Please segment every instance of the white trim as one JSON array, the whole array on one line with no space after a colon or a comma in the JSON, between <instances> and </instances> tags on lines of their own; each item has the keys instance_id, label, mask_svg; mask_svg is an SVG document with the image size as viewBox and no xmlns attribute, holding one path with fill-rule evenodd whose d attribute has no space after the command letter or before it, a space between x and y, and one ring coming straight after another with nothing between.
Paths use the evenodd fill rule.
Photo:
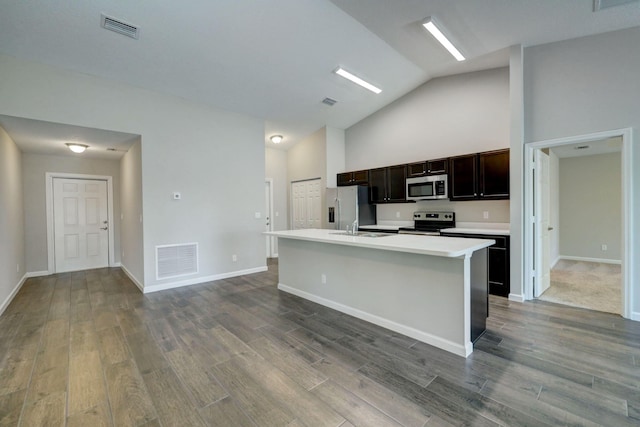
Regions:
<instances>
[{"instance_id":1,"label":"white trim","mask_svg":"<svg viewBox=\"0 0 640 427\"><path fill-rule=\"evenodd\" d=\"M0 315L2 315L7 308L11 303L25 282L28 277L27 274L25 274L7 297L2 303L2 305L0 305Z\"/></svg>"},{"instance_id":2,"label":"white trim","mask_svg":"<svg viewBox=\"0 0 640 427\"><path fill-rule=\"evenodd\" d=\"M328 299L293 288L282 283L278 283L278 289L344 313L360 319L394 331L428 344L463 357L467 357L473 352L473 345L469 342L464 346L402 324L397 323L387 319Z\"/></svg>"},{"instance_id":3,"label":"white trim","mask_svg":"<svg viewBox=\"0 0 640 427\"><path fill-rule=\"evenodd\" d=\"M28 272L25 274L26 278L33 278L46 276L50 275L48 271L36 271L34 272Z\"/></svg>"},{"instance_id":4,"label":"white trim","mask_svg":"<svg viewBox=\"0 0 640 427\"><path fill-rule=\"evenodd\" d=\"M527 143L524 147L524 167L523 171L525 184L523 198L524 207L523 224L524 247L523 290L525 299L533 299L533 283L535 271L532 265L533 257L533 229L531 225L533 221L533 213L531 207L531 198L534 188L532 180L532 174L534 150L538 149L556 147L577 143L602 140L614 137L622 137L622 150L621 154L622 172L622 238L623 242L622 259L622 300L623 304L622 315L626 318L631 318L634 298L633 275L634 226L633 219L633 159L632 155L633 137L632 127L588 134Z\"/></svg>"},{"instance_id":5,"label":"white trim","mask_svg":"<svg viewBox=\"0 0 640 427\"><path fill-rule=\"evenodd\" d=\"M508 300L522 303L523 301L524 303L525 299L524 295L520 294L518 294L510 293L508 296Z\"/></svg>"},{"instance_id":6,"label":"white trim","mask_svg":"<svg viewBox=\"0 0 640 427\"><path fill-rule=\"evenodd\" d=\"M634 311L631 314L630 319L636 321L640 321L640 312Z\"/></svg>"},{"instance_id":7,"label":"white trim","mask_svg":"<svg viewBox=\"0 0 640 427\"><path fill-rule=\"evenodd\" d=\"M623 261L619 260L606 259L594 258L585 257L571 256L567 256L561 255L556 262L560 260L580 261L589 262L599 263L612 264L621 265Z\"/></svg>"},{"instance_id":8,"label":"white trim","mask_svg":"<svg viewBox=\"0 0 640 427\"><path fill-rule=\"evenodd\" d=\"M143 294L144 292L144 285L127 269L124 265L120 265L121 270L125 273L125 274L139 289Z\"/></svg>"},{"instance_id":9,"label":"white trim","mask_svg":"<svg viewBox=\"0 0 640 427\"><path fill-rule=\"evenodd\" d=\"M267 267L265 266L253 268L214 275L204 277L200 277L187 280L154 285L146 286L143 289L143 293L150 293L170 289L194 285L206 282L219 280L227 278L262 272L267 271Z\"/></svg>"},{"instance_id":10,"label":"white trim","mask_svg":"<svg viewBox=\"0 0 640 427\"><path fill-rule=\"evenodd\" d=\"M112 267L117 268L122 266L121 262L115 262L117 263L113 263L110 267Z\"/></svg>"},{"instance_id":11,"label":"white trim","mask_svg":"<svg viewBox=\"0 0 640 427\"><path fill-rule=\"evenodd\" d=\"M113 199L113 178L112 176L48 172L45 175L45 187L46 191L45 195L46 207L47 235L48 269L48 274L55 274L55 267L54 226L53 203L53 178L60 178L96 180L107 181L108 228L108 238L109 242L108 257L108 267L115 267L115 248L114 231L115 225L113 208L114 204Z\"/></svg>"}]
</instances>

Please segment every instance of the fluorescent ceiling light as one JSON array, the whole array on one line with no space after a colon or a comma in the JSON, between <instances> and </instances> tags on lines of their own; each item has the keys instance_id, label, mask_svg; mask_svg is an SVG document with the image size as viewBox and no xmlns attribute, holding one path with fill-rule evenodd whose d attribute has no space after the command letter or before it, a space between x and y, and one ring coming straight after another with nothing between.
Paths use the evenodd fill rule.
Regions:
<instances>
[{"instance_id":1,"label":"fluorescent ceiling light","mask_svg":"<svg viewBox=\"0 0 640 427\"><path fill-rule=\"evenodd\" d=\"M274 144L278 144L279 143L283 140L283 136L281 135L274 135L270 137L270 139Z\"/></svg>"},{"instance_id":2,"label":"fluorescent ceiling light","mask_svg":"<svg viewBox=\"0 0 640 427\"><path fill-rule=\"evenodd\" d=\"M377 94L381 93L382 90L358 77L339 67L335 72L338 75L351 81L352 82L357 84Z\"/></svg>"},{"instance_id":3,"label":"fluorescent ceiling light","mask_svg":"<svg viewBox=\"0 0 640 427\"><path fill-rule=\"evenodd\" d=\"M88 147L88 145L76 143L66 143L67 146L72 152L77 153L83 153Z\"/></svg>"},{"instance_id":4,"label":"fluorescent ceiling light","mask_svg":"<svg viewBox=\"0 0 640 427\"><path fill-rule=\"evenodd\" d=\"M435 24L433 18L429 17L422 25L454 56L456 60L464 62L465 58L451 42L447 38L438 28Z\"/></svg>"}]
</instances>

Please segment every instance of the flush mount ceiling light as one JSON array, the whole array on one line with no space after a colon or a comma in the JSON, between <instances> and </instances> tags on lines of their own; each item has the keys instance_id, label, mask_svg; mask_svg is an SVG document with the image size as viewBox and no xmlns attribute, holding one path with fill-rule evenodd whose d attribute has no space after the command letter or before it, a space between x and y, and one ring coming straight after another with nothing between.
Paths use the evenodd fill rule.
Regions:
<instances>
[{"instance_id":1,"label":"flush mount ceiling light","mask_svg":"<svg viewBox=\"0 0 640 427\"><path fill-rule=\"evenodd\" d=\"M270 137L270 139L274 144L278 144L279 143L283 140L283 136L281 135L274 135Z\"/></svg>"},{"instance_id":2,"label":"flush mount ceiling light","mask_svg":"<svg viewBox=\"0 0 640 427\"><path fill-rule=\"evenodd\" d=\"M465 58L460 52L448 39L441 31L435 23L433 17L429 17L422 23L423 27L429 31L454 57L458 61L464 61Z\"/></svg>"},{"instance_id":3,"label":"flush mount ceiling light","mask_svg":"<svg viewBox=\"0 0 640 427\"><path fill-rule=\"evenodd\" d=\"M367 89L376 94L380 94L382 90L375 86L356 76L340 67L333 72L336 74L346 79Z\"/></svg>"},{"instance_id":4,"label":"flush mount ceiling light","mask_svg":"<svg viewBox=\"0 0 640 427\"><path fill-rule=\"evenodd\" d=\"M88 147L89 146L85 144L75 143L66 143L67 146L72 152L77 153L83 153Z\"/></svg>"}]
</instances>

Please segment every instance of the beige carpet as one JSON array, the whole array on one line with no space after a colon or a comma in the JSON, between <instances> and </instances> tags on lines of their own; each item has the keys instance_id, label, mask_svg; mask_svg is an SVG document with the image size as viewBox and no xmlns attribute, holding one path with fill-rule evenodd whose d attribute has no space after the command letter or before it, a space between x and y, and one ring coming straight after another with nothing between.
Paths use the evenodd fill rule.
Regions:
<instances>
[{"instance_id":1,"label":"beige carpet","mask_svg":"<svg viewBox=\"0 0 640 427\"><path fill-rule=\"evenodd\" d=\"M622 309L621 296L621 265L576 261L560 260L551 271L551 284L549 289L540 296L541 300L600 311L620 314Z\"/></svg>"}]
</instances>

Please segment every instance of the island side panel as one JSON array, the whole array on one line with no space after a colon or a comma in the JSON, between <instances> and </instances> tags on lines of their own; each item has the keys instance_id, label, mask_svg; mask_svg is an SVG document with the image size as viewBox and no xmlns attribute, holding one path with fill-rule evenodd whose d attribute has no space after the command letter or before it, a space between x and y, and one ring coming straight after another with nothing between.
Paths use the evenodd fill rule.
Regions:
<instances>
[{"instance_id":1,"label":"island side panel","mask_svg":"<svg viewBox=\"0 0 640 427\"><path fill-rule=\"evenodd\" d=\"M468 317L465 313L464 292L464 258L450 258L348 246L283 238L279 238L279 288L362 319L369 321L462 356L467 356L470 352ZM321 280L323 273L327 277L324 285Z\"/></svg>"},{"instance_id":2,"label":"island side panel","mask_svg":"<svg viewBox=\"0 0 640 427\"><path fill-rule=\"evenodd\" d=\"M473 252L470 262L470 317L470 339L473 343L486 331L486 321L489 311L488 288L487 248Z\"/></svg>"}]
</instances>

